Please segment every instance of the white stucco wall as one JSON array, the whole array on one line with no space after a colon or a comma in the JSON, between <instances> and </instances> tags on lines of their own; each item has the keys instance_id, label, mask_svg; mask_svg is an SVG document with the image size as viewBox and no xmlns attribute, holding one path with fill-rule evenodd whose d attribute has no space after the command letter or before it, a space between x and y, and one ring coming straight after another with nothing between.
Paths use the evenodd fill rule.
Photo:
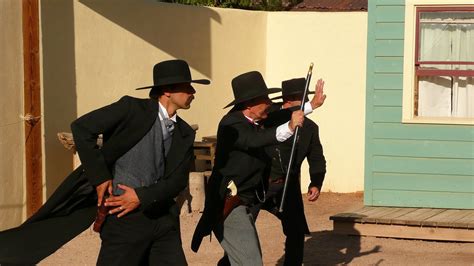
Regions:
<instances>
[{"instance_id":1,"label":"white stucco wall","mask_svg":"<svg viewBox=\"0 0 474 266\"><path fill-rule=\"evenodd\" d=\"M2 0L0 3L0 62L0 80L2 96L0 99L0 230L6 229L18 225L23 219L26 211L24 179L24 123L20 117L23 113L23 71L22 16L21 1L13 0Z\"/></svg>"},{"instance_id":2,"label":"white stucco wall","mask_svg":"<svg viewBox=\"0 0 474 266\"><path fill-rule=\"evenodd\" d=\"M190 110L182 110L178 113L191 124L198 124L197 140L204 136L215 135L219 120L228 110L222 108L233 99L231 79L241 73L257 69L263 74L269 86L279 86L282 80L305 76L309 63L315 62L312 85L321 77L326 81L327 101L323 107L309 116L320 125L320 134L328 164L328 172L323 191L350 192L363 190L364 126L367 12L336 13L332 12L264 12L189 6L142 0L95 1L91 0L69 1L41 0L41 48L43 104L45 179L45 197L49 196L73 167L71 152L63 148L56 139L56 132L69 131L69 123L80 115L115 101L126 94L138 97L147 97L147 91L135 91L134 88L152 84L152 67L156 62L180 57L190 63L193 78L207 78L213 80L210 86L196 85L196 98ZM24 218L24 171L23 152L24 126L19 117L23 112L23 85L21 3L13 0L0 1L0 26L3 33L0 37L0 60L7 63L0 65L0 80L4 86L0 107L0 227L5 228L18 224ZM302 187L308 184L307 166L303 166Z\"/></svg>"},{"instance_id":3,"label":"white stucco wall","mask_svg":"<svg viewBox=\"0 0 474 266\"><path fill-rule=\"evenodd\" d=\"M191 65L193 78L207 78L212 80L211 86L195 85L197 92L191 110L180 110L179 114L190 124L198 124L197 140L204 136L215 135L219 120L227 111L222 108L233 99L231 90L230 81L233 77L243 72L253 69L265 72L265 47L266 17L264 12L250 12L239 10L188 6L147 1L134 1L127 0L111 3L92 1L76 2L74 6L75 28L75 44L77 111L79 115L114 101L126 94L141 97L148 97L148 90L135 92L135 88L152 84L152 68L155 63L165 60L177 58L185 59Z\"/></svg>"},{"instance_id":4,"label":"white stucco wall","mask_svg":"<svg viewBox=\"0 0 474 266\"><path fill-rule=\"evenodd\" d=\"M241 73L252 70L261 71L270 86L279 86L282 80L305 76L309 63L314 61L315 65L312 87L321 76L326 82L327 103L309 117L320 125L320 133L327 161L327 175L323 191L350 192L363 190L364 126L365 110L365 73L367 22L367 12L262 12L178 5L148 1L121 0L111 3L101 1L83 0L73 2L74 26L74 53L76 112L78 116L114 101L126 94L139 97L147 97L147 91L135 91L134 88L152 84L151 68L159 61L175 58L188 60L194 78L209 78L213 83L209 86L196 85L196 98L190 110L182 110L178 113L191 124L198 124L197 140L204 136L215 135L219 119L228 111L221 108L233 99L230 82L232 78ZM304 165L302 186L306 187L310 180Z\"/></svg>"},{"instance_id":5,"label":"white stucco wall","mask_svg":"<svg viewBox=\"0 0 474 266\"><path fill-rule=\"evenodd\" d=\"M320 125L320 134L328 164L328 172L323 190L339 192L350 192L363 190L365 78L365 68L367 12L336 13L332 12L263 12L179 5L143 0L118 0L113 2L88 0L59 2L51 0L42 0L42 12L43 75L45 102L45 124L46 196L50 194L62 180L71 167L69 153L58 144L55 134L60 131L69 131L69 123L78 116L115 101L126 94L138 97L147 97L148 91L134 91L135 88L152 84L152 68L155 63L174 58L182 58L189 62L194 78L207 78L213 80L210 86L196 85L196 98L190 110L180 110L179 114L191 124L198 124L197 140L204 136L215 135L220 118L228 111L221 108L233 99L230 81L234 76L253 69L262 72L269 86L279 86L282 80L304 76L311 61L315 66L312 87L320 76L325 79L328 99L325 105L309 117ZM310 178L304 166L301 186L306 187Z\"/></svg>"},{"instance_id":6,"label":"white stucco wall","mask_svg":"<svg viewBox=\"0 0 474 266\"><path fill-rule=\"evenodd\" d=\"M325 91L327 99L324 105L308 117L320 126L320 138L322 142L327 163L327 173L322 191L345 192L363 191L364 177L365 96L366 62L367 12L273 12L268 14L267 24L266 73L267 85L277 87L282 86L280 81L300 77L305 77L311 62L315 63L310 87L313 91L318 78L325 79ZM309 182L308 167L306 163L302 170L302 186L305 190Z\"/></svg>"}]
</instances>

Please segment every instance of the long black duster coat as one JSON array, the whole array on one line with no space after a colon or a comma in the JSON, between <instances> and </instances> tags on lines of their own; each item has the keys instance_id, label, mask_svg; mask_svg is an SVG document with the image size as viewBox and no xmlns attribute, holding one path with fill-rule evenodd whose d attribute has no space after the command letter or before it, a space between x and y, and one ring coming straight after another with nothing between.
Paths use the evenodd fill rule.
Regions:
<instances>
[{"instance_id":1,"label":"long black duster coat","mask_svg":"<svg viewBox=\"0 0 474 266\"><path fill-rule=\"evenodd\" d=\"M99 109L87 114L73 122L71 127L82 164L68 176L40 209L31 217L19 227L0 232L0 264L35 264L55 251L67 242L90 226L95 217L97 197L94 186L112 178L111 170L115 161L129 150L144 137L154 124L158 113L158 104L156 100L148 99L139 99L125 96L117 102ZM164 176L155 184L148 187L137 188L136 192L141 202L140 208L145 212L166 213L170 212L177 217L179 212L173 199L187 186L189 168L193 155L193 145L195 134L191 127L178 116L170 151L166 159ZM104 143L101 149L96 148L96 141L99 134L103 134Z\"/></svg>"},{"instance_id":2,"label":"long black duster coat","mask_svg":"<svg viewBox=\"0 0 474 266\"><path fill-rule=\"evenodd\" d=\"M306 158L309 166L310 182L310 187L314 186L321 189L326 172L326 162L319 136L319 128L317 124L310 119L306 117L303 124L303 127L299 129L298 141L296 146L294 158L289 178L286 199L285 197L284 212L279 217L286 225L284 229L286 234L290 232L308 234L310 233L304 212L304 204L301 196L300 175L302 163ZM274 158L273 153L276 146L281 150L281 161L284 165L286 171L294 138L293 136L287 140L274 146L266 147L266 151L273 160ZM264 124L268 128L285 122L288 118L286 113L281 109L282 103L274 103L271 108L271 114ZM277 206L280 204L281 195L277 195ZM299 106L288 109L293 111L299 109Z\"/></svg>"},{"instance_id":3,"label":"long black duster coat","mask_svg":"<svg viewBox=\"0 0 474 266\"><path fill-rule=\"evenodd\" d=\"M224 202L226 187L229 181L233 180L238 190L239 197L246 203L253 203L255 200L255 191L264 181L264 177L268 175L269 157L265 155L264 147L277 144L276 132L277 126L265 129L262 129L250 123L241 111L231 111L222 118L219 124L217 136L216 157L216 162L207 186L205 208L202 216L199 221L194 233L191 245L192 250L197 252L201 243L203 238L211 233L219 221L219 216L224 206ZM281 123L287 122L291 116L291 111L285 110L278 114L284 122Z\"/></svg>"}]
</instances>

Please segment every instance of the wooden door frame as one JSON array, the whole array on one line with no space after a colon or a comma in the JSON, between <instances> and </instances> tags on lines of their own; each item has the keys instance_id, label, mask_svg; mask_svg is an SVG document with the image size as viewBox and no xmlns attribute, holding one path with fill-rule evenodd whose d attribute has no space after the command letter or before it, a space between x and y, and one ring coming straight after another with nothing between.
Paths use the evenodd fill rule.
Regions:
<instances>
[{"instance_id":1,"label":"wooden door frame","mask_svg":"<svg viewBox=\"0 0 474 266\"><path fill-rule=\"evenodd\" d=\"M27 216L29 217L42 205L43 199L43 183L42 150L42 134L41 111L40 55L39 30L39 5L38 0L22 0L23 37L24 82L25 143L26 193L26 206Z\"/></svg>"}]
</instances>

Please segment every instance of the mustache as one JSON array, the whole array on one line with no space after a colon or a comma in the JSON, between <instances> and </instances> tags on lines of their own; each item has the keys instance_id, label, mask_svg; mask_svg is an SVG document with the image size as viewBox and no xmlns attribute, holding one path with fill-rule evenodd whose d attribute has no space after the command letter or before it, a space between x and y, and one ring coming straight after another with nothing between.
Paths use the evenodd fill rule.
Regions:
<instances>
[{"instance_id":1,"label":"mustache","mask_svg":"<svg viewBox=\"0 0 474 266\"><path fill-rule=\"evenodd\" d=\"M186 103L186 105L190 105L191 103L195 98L192 94L187 100Z\"/></svg>"}]
</instances>

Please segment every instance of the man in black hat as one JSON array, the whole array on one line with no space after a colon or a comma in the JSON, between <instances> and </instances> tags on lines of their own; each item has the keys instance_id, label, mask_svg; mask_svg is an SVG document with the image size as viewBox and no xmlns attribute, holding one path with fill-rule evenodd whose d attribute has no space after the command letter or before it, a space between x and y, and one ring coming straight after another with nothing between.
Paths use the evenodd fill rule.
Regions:
<instances>
[{"instance_id":1,"label":"man in black hat","mask_svg":"<svg viewBox=\"0 0 474 266\"><path fill-rule=\"evenodd\" d=\"M284 265L301 265L303 260L304 244L305 235L310 233L304 213L304 208L301 195L300 180L300 171L303 160L307 159L309 166L309 170L311 182L308 189L307 199L310 201L316 201L319 197L326 171L326 163L321 143L319 137L319 130L318 125L311 120L306 118L300 131L288 182L287 193L284 204L283 212L279 214L278 209L280 204L293 142L293 137L277 145L267 147L266 150L272 160L269 178L269 187L266 196L266 200L260 206L274 214L281 220L284 234L286 235L285 248L285 260ZM306 82L305 77L282 81L282 95L271 99L283 99L282 103L273 104L272 109L290 109L299 107L302 103L302 99ZM280 123L281 119L277 119L278 116L272 116L264 122L266 126L270 126ZM316 88L316 93L323 93L324 82L320 79L317 83ZM310 95L315 92L309 92ZM305 101L308 101L307 95Z\"/></svg>"},{"instance_id":2,"label":"man in black hat","mask_svg":"<svg viewBox=\"0 0 474 266\"><path fill-rule=\"evenodd\" d=\"M179 211L173 199L185 188L188 182L189 167L193 156L194 130L175 113L179 109L188 109L195 93L191 83L210 84L209 80L192 80L188 64L182 60L170 60L155 64L153 71L154 85L139 89L150 89L150 99L139 99L126 96L114 103L84 115L73 122L71 126L77 150L82 163L60 186L40 210L19 227L0 233L0 263L15 263L32 264L38 262L88 227L94 219L98 205L102 204L108 194L104 205L111 209L101 229L102 245L97 264L102 265L135 265L150 264L187 265L181 243L179 229ZM103 134L103 144L100 150L96 144L99 134Z\"/></svg>"},{"instance_id":3,"label":"man in black hat","mask_svg":"<svg viewBox=\"0 0 474 266\"><path fill-rule=\"evenodd\" d=\"M254 223L254 219L248 208L258 203L259 198L263 200L264 182L263 177L269 175L265 172L267 168L268 158L265 154L264 147L282 142L292 136L295 128L302 125L304 117L303 111L286 112L286 121L278 126L262 129L259 124L267 116L271 102L267 95L281 90L279 89L268 89L260 73L253 71L238 76L231 81L235 100L225 107L235 105L233 109L221 119L218 129L215 165L207 187L205 207L204 212L196 228L193 238L191 247L193 251L197 252L203 238L213 231L229 258L232 265L262 265L262 258L259 242Z\"/></svg>"}]
</instances>

